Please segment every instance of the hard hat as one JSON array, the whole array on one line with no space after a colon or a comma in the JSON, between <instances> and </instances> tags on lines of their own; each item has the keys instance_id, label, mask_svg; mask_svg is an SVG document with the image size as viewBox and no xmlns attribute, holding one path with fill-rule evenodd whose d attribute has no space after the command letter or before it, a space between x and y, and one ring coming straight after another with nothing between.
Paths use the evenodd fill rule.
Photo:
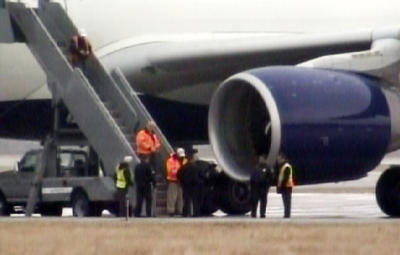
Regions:
<instances>
[{"instance_id":1,"label":"hard hat","mask_svg":"<svg viewBox=\"0 0 400 255\"><path fill-rule=\"evenodd\" d=\"M146 128L149 129L153 129L157 126L156 125L154 121L149 121L148 123L147 121Z\"/></svg>"},{"instance_id":2,"label":"hard hat","mask_svg":"<svg viewBox=\"0 0 400 255\"><path fill-rule=\"evenodd\" d=\"M186 156L185 151L183 148L177 148L177 153L179 157L185 157Z\"/></svg>"},{"instance_id":3,"label":"hard hat","mask_svg":"<svg viewBox=\"0 0 400 255\"><path fill-rule=\"evenodd\" d=\"M79 29L78 32L79 35L83 37L86 37L87 35L86 31L84 30L86 29Z\"/></svg>"},{"instance_id":4,"label":"hard hat","mask_svg":"<svg viewBox=\"0 0 400 255\"><path fill-rule=\"evenodd\" d=\"M130 155L124 157L122 162L126 163L130 163L133 159L132 156L128 156Z\"/></svg>"}]
</instances>

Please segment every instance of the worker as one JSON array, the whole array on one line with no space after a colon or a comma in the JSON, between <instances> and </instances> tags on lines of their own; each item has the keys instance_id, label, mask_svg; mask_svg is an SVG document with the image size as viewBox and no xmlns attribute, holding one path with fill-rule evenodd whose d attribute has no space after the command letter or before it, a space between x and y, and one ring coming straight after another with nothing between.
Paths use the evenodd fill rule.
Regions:
<instances>
[{"instance_id":1,"label":"worker","mask_svg":"<svg viewBox=\"0 0 400 255\"><path fill-rule=\"evenodd\" d=\"M185 155L183 148L178 148L175 153L171 153L166 162L166 178L168 183L167 194L167 212L170 216L174 216L175 214L182 215L183 205L182 189L178 179L178 171L180 171L183 165L183 160L186 164Z\"/></svg>"},{"instance_id":2,"label":"worker","mask_svg":"<svg viewBox=\"0 0 400 255\"><path fill-rule=\"evenodd\" d=\"M77 35L73 35L70 42L69 55L68 57L71 64L75 67L79 67L81 68L83 72L85 72L87 68L85 62L85 61L92 53L92 47L87 37L87 36L86 32L82 29L80 29Z\"/></svg>"},{"instance_id":3,"label":"worker","mask_svg":"<svg viewBox=\"0 0 400 255\"><path fill-rule=\"evenodd\" d=\"M161 146L159 137L158 136L154 131L156 127L155 123L153 121L149 121L143 129L139 130L136 135L136 144L137 152L138 154L151 155L159 151ZM152 160L151 157L150 160Z\"/></svg>"},{"instance_id":4,"label":"worker","mask_svg":"<svg viewBox=\"0 0 400 255\"><path fill-rule=\"evenodd\" d=\"M197 150L192 150L188 155L188 161L182 168L178 173L178 178L182 186L183 194L183 216L185 217L192 216L197 217L201 215L202 191L203 182L202 170L199 165L195 157Z\"/></svg>"},{"instance_id":5,"label":"worker","mask_svg":"<svg viewBox=\"0 0 400 255\"><path fill-rule=\"evenodd\" d=\"M118 203L118 216L121 217L127 216L126 213L127 209L126 206L126 202L128 191L130 186L132 186L132 180L129 165L132 160L132 156L125 156L121 163L118 166L114 174L114 179L117 192L116 195Z\"/></svg>"},{"instance_id":6,"label":"worker","mask_svg":"<svg viewBox=\"0 0 400 255\"><path fill-rule=\"evenodd\" d=\"M291 214L291 204L292 190L294 185L293 178L293 168L284 155L280 155L278 158L277 162L278 172L278 176L277 189L278 193L281 193L284 206L284 218L290 218Z\"/></svg>"},{"instance_id":7,"label":"worker","mask_svg":"<svg viewBox=\"0 0 400 255\"><path fill-rule=\"evenodd\" d=\"M151 218L152 214L152 186L154 187L156 182L155 179L155 173L152 169L149 163L149 155L145 155L141 154L140 157L140 162L135 168L136 193L136 198L135 217L140 217L141 215L143 200L145 200L146 208L146 216Z\"/></svg>"},{"instance_id":8,"label":"worker","mask_svg":"<svg viewBox=\"0 0 400 255\"><path fill-rule=\"evenodd\" d=\"M260 201L260 217L265 218L266 209L268 192L272 182L272 169L267 165L263 164L259 164L253 171L250 178L251 198L251 207L252 205L251 213L251 217L255 218L258 204Z\"/></svg>"}]
</instances>

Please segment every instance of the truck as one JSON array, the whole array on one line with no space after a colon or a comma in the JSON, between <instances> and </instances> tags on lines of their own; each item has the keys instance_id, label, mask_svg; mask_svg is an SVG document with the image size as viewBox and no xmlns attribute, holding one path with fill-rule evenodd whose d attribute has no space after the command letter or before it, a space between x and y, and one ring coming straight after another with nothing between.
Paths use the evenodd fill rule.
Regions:
<instances>
[{"instance_id":1,"label":"truck","mask_svg":"<svg viewBox=\"0 0 400 255\"><path fill-rule=\"evenodd\" d=\"M82 217L101 216L104 209L113 214L117 214L117 203L115 197L116 191L113 178L105 175L99 161L91 159L91 152L86 148L75 148L60 148L56 150L56 163L54 168L49 165L45 166L45 171L39 187L37 188L38 198L34 211L44 216L61 216L64 207L71 207L73 216ZM216 164L203 160L197 160L204 172L204 185L201 191L203 199L201 210L202 216L210 215L219 209L228 214L245 214L250 208L247 184L236 182L232 184L230 179L222 172L215 168ZM14 169L6 171L0 173L0 216L7 216L11 214L24 213L39 165L44 153L44 149L34 149L26 152L15 165ZM131 211L135 203L134 187L129 193ZM162 185L163 181L156 185ZM52 159L45 162L52 162Z\"/></svg>"},{"instance_id":2,"label":"truck","mask_svg":"<svg viewBox=\"0 0 400 255\"><path fill-rule=\"evenodd\" d=\"M73 215L78 217L95 216L100 216L105 208L114 213L115 203L115 189L112 177L104 175L99 164L90 160L89 153L86 149L69 148L57 150L56 155L56 164L55 169L47 166L39 188L37 189L38 195L38 199L34 211L44 216L61 216L63 207L72 207ZM44 153L44 149L36 149L28 151L24 154L21 160L16 163L14 169L0 173L0 216L7 216L13 213L23 213L26 207L29 196L34 180L35 173Z\"/></svg>"}]
</instances>

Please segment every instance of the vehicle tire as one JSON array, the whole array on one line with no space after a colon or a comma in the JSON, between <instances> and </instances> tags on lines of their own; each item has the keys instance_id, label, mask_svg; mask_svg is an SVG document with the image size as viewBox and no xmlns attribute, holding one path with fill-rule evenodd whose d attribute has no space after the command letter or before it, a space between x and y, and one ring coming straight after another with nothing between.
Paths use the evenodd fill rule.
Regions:
<instances>
[{"instance_id":1,"label":"vehicle tire","mask_svg":"<svg viewBox=\"0 0 400 255\"><path fill-rule=\"evenodd\" d=\"M376 188L376 196L377 202L382 211L386 214L392 217L400 217L400 167L392 167L387 170L382 174L377 183Z\"/></svg>"},{"instance_id":2,"label":"vehicle tire","mask_svg":"<svg viewBox=\"0 0 400 255\"><path fill-rule=\"evenodd\" d=\"M5 199L3 195L0 194L0 217L3 216L9 216L10 214L10 209L8 204Z\"/></svg>"},{"instance_id":3,"label":"vehicle tire","mask_svg":"<svg viewBox=\"0 0 400 255\"><path fill-rule=\"evenodd\" d=\"M63 208L61 205L55 204L43 204L40 209L40 212L42 216L62 216L62 212Z\"/></svg>"},{"instance_id":4,"label":"vehicle tire","mask_svg":"<svg viewBox=\"0 0 400 255\"><path fill-rule=\"evenodd\" d=\"M218 187L219 197L219 202L221 210L225 213L231 215L240 215L248 213L251 209L251 197L249 184L246 182L239 182L232 179L224 173L221 173L219 177Z\"/></svg>"},{"instance_id":5,"label":"vehicle tire","mask_svg":"<svg viewBox=\"0 0 400 255\"><path fill-rule=\"evenodd\" d=\"M84 192L80 191L73 194L72 201L72 206L73 216L78 217L86 217L90 216L90 208L89 201L87 196Z\"/></svg>"}]
</instances>

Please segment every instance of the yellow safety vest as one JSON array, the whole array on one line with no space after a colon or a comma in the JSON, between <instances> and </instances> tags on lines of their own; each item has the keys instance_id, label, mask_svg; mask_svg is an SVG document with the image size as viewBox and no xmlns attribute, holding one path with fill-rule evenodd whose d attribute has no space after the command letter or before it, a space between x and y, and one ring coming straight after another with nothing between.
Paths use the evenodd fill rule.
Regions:
<instances>
[{"instance_id":1,"label":"yellow safety vest","mask_svg":"<svg viewBox=\"0 0 400 255\"><path fill-rule=\"evenodd\" d=\"M289 163L285 163L280 169L279 171L278 182L278 187L282 187L283 186L288 187L292 187L294 186L293 179L293 172L292 167ZM289 170L289 174L287 182L284 184L282 183L284 178L284 173L286 168L290 169Z\"/></svg>"},{"instance_id":2,"label":"yellow safety vest","mask_svg":"<svg viewBox=\"0 0 400 255\"><path fill-rule=\"evenodd\" d=\"M127 186L127 182L125 177L124 170L123 168L119 168L118 170L117 168L116 177L116 187L118 188L125 189Z\"/></svg>"}]
</instances>

